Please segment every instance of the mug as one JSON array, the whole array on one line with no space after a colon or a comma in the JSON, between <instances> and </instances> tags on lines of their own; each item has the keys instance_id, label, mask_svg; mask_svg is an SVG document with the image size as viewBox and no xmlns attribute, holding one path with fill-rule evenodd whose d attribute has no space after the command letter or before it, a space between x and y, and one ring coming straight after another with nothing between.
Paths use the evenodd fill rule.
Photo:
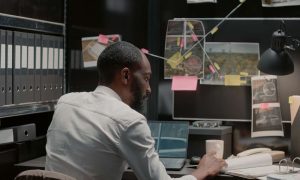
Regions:
<instances>
[{"instance_id":1,"label":"mug","mask_svg":"<svg viewBox=\"0 0 300 180\"><path fill-rule=\"evenodd\" d=\"M206 153L215 152L217 153L215 155L216 157L217 158L223 159L224 147L224 141L222 140L206 140Z\"/></svg>"}]
</instances>

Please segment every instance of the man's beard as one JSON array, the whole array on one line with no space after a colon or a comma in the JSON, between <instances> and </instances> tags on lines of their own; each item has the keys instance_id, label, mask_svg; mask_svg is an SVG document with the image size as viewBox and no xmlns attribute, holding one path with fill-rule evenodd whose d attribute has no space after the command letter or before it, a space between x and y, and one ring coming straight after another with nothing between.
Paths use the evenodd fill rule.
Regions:
<instances>
[{"instance_id":1,"label":"man's beard","mask_svg":"<svg viewBox=\"0 0 300 180\"><path fill-rule=\"evenodd\" d=\"M134 77L134 81L131 86L131 90L133 94L134 98L134 102L133 100L131 107L132 108L137 111L140 112L142 111L144 106L143 107L144 103L144 102L147 97L143 95L142 85L139 80L138 78Z\"/></svg>"}]
</instances>

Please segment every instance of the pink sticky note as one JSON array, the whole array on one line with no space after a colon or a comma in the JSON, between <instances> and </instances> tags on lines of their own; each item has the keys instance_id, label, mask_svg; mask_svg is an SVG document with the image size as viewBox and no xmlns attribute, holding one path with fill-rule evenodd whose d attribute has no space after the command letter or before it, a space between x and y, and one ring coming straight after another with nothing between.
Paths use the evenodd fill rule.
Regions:
<instances>
[{"instance_id":1,"label":"pink sticky note","mask_svg":"<svg viewBox=\"0 0 300 180\"><path fill-rule=\"evenodd\" d=\"M197 87L198 76L173 76L172 81L172 88L170 88L174 91L195 91Z\"/></svg>"},{"instance_id":2,"label":"pink sticky note","mask_svg":"<svg viewBox=\"0 0 300 180\"><path fill-rule=\"evenodd\" d=\"M103 44L108 44L109 39L104 35L100 34L98 37L98 42L102 43Z\"/></svg>"},{"instance_id":3,"label":"pink sticky note","mask_svg":"<svg viewBox=\"0 0 300 180\"><path fill-rule=\"evenodd\" d=\"M116 41L118 39L118 35L112 35L111 39L112 41Z\"/></svg>"},{"instance_id":4,"label":"pink sticky note","mask_svg":"<svg viewBox=\"0 0 300 180\"><path fill-rule=\"evenodd\" d=\"M144 54L148 54L149 52L147 49L143 48L141 48L141 50Z\"/></svg>"},{"instance_id":5,"label":"pink sticky note","mask_svg":"<svg viewBox=\"0 0 300 180\"><path fill-rule=\"evenodd\" d=\"M180 47L183 48L184 46L184 39L182 38L180 43Z\"/></svg>"},{"instance_id":6,"label":"pink sticky note","mask_svg":"<svg viewBox=\"0 0 300 180\"><path fill-rule=\"evenodd\" d=\"M215 73L215 70L213 66L211 65L209 65L209 68L212 73Z\"/></svg>"},{"instance_id":7,"label":"pink sticky note","mask_svg":"<svg viewBox=\"0 0 300 180\"><path fill-rule=\"evenodd\" d=\"M260 106L261 109L268 109L269 108L269 104L267 103L261 103Z\"/></svg>"},{"instance_id":8,"label":"pink sticky note","mask_svg":"<svg viewBox=\"0 0 300 180\"><path fill-rule=\"evenodd\" d=\"M193 42L194 41L198 41L198 38L197 37L193 32L192 37Z\"/></svg>"}]
</instances>

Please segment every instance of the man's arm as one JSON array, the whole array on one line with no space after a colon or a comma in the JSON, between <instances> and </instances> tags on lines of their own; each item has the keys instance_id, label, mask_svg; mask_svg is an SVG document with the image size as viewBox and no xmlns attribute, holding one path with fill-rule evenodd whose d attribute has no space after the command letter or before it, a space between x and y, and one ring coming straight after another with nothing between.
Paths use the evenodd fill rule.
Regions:
<instances>
[{"instance_id":1,"label":"man's arm","mask_svg":"<svg viewBox=\"0 0 300 180\"><path fill-rule=\"evenodd\" d=\"M167 174L164 165L160 161L158 155L155 151L154 145L155 143L154 139L151 137L151 133L146 121L145 120L141 120L136 122L129 126L125 133L121 136L120 143L120 149L123 157L126 159L130 166L134 171L138 179L145 180L167 180L172 178ZM223 160L219 160L215 158L211 155L207 155L203 157L198 166L198 169L193 172L192 175L188 175L176 179L185 180L197 180L203 179L207 176L214 175L218 173L224 164L221 164Z\"/></svg>"}]
</instances>

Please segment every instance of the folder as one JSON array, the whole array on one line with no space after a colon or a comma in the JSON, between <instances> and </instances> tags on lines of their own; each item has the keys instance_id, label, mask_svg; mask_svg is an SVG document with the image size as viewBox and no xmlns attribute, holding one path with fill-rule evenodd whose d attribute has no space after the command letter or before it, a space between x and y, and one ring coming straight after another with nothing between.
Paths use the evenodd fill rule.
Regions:
<instances>
[{"instance_id":1,"label":"folder","mask_svg":"<svg viewBox=\"0 0 300 180\"><path fill-rule=\"evenodd\" d=\"M42 67L41 74L42 72L41 79L41 100L43 101L47 101L48 99L48 85L47 81L48 65L48 44L47 35L42 35Z\"/></svg>"},{"instance_id":2,"label":"folder","mask_svg":"<svg viewBox=\"0 0 300 180\"><path fill-rule=\"evenodd\" d=\"M28 97L27 102L33 102L35 101L34 96L34 75L35 71L34 64L34 53L35 55L34 48L34 42L35 44L34 38L34 34L30 33L28 33L28 42L27 40L28 49L27 47L28 53L28 60L27 83L28 90L27 93L28 93L27 96Z\"/></svg>"},{"instance_id":3,"label":"folder","mask_svg":"<svg viewBox=\"0 0 300 180\"><path fill-rule=\"evenodd\" d=\"M22 103L21 84L21 45L22 39L21 32L19 32L15 31L14 34L14 56L13 65L14 63L13 70L13 103L16 104Z\"/></svg>"},{"instance_id":4,"label":"folder","mask_svg":"<svg viewBox=\"0 0 300 180\"><path fill-rule=\"evenodd\" d=\"M13 102L13 85L12 81L13 77L12 78L13 68L13 32L7 30L6 33L6 44L5 48L6 52L6 105L12 104Z\"/></svg>"},{"instance_id":5,"label":"folder","mask_svg":"<svg viewBox=\"0 0 300 180\"><path fill-rule=\"evenodd\" d=\"M0 51L0 106L5 105L6 103L6 92L5 94L6 88L6 69L6 34L5 30L0 30L0 46L1 44Z\"/></svg>"},{"instance_id":6,"label":"folder","mask_svg":"<svg viewBox=\"0 0 300 180\"><path fill-rule=\"evenodd\" d=\"M35 67L34 72L34 101L37 102L41 101L41 86L42 88L41 81L41 74L42 76L41 63L42 47L41 36L42 38L41 34L34 34L34 40L35 54L34 63Z\"/></svg>"},{"instance_id":7,"label":"folder","mask_svg":"<svg viewBox=\"0 0 300 180\"><path fill-rule=\"evenodd\" d=\"M63 95L64 91L64 72L65 68L64 53L64 44L63 37L59 37L59 89L58 98Z\"/></svg>"},{"instance_id":8,"label":"folder","mask_svg":"<svg viewBox=\"0 0 300 180\"><path fill-rule=\"evenodd\" d=\"M21 74L20 78L21 90L21 103L24 103L29 101L29 97L28 93L29 91L28 78L28 34L23 32L21 32Z\"/></svg>"}]
</instances>

